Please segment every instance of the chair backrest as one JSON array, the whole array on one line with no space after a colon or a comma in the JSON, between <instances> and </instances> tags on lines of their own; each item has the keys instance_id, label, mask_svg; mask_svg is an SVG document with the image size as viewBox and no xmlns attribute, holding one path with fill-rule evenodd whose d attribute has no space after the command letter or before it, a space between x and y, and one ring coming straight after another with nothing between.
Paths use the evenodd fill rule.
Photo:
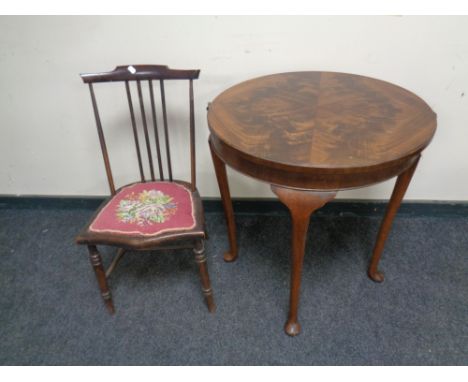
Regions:
<instances>
[{"instance_id":1,"label":"chair backrest","mask_svg":"<svg viewBox=\"0 0 468 382\"><path fill-rule=\"evenodd\" d=\"M144 172L136 122L130 86L130 81L136 81L141 117L149 163L149 167L151 180L156 180L153 162L153 158L141 84L141 81L148 81L151 110L160 180L173 180L166 106L166 100L164 84L166 80L187 80L189 84L189 112L191 183L192 190L196 190L195 155L195 136L193 80L198 79L200 70L176 70L160 65L129 65L125 66L118 66L111 72L79 74L84 82L88 84L90 92L99 139L104 161L111 194L115 195L115 187L107 149L93 85L94 83L111 82L124 82L138 161L141 181L145 183L146 179ZM162 154L157 121L157 112L154 95L153 80L159 81L161 97L161 106L164 129L164 135L167 171L167 179L163 170Z\"/></svg>"}]
</instances>

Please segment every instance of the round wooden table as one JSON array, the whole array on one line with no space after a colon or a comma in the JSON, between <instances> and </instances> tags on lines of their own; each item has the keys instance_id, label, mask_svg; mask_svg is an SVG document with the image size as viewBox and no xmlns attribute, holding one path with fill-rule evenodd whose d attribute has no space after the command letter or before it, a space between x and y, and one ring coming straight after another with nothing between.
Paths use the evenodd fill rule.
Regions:
<instances>
[{"instance_id":1,"label":"round wooden table","mask_svg":"<svg viewBox=\"0 0 468 382\"><path fill-rule=\"evenodd\" d=\"M396 183L379 231L367 274L373 281L382 282L385 276L377 268L392 222L418 163L422 151L430 142L436 130L436 115L424 101L411 92L390 83L358 75L329 72L291 72L260 77L236 85L223 92L208 107L208 123L211 132L209 142L228 227L230 250L224 254L225 261L235 261L238 253L235 224L225 165L252 177L271 184L272 190L289 209L292 220L292 263L289 313L285 328L287 335L297 335L301 329L298 320L299 291L306 238L310 214L335 197L337 191L371 185L397 176Z\"/></svg>"}]
</instances>

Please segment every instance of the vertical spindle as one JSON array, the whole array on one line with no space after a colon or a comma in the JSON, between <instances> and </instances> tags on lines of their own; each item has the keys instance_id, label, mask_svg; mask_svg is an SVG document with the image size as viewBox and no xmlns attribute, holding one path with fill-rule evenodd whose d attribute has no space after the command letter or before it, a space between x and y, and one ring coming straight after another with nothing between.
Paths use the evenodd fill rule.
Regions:
<instances>
[{"instance_id":1,"label":"vertical spindle","mask_svg":"<svg viewBox=\"0 0 468 382\"><path fill-rule=\"evenodd\" d=\"M153 162L151 148L150 144L148 131L145 111L144 106L140 80L137 80L137 87L140 106L141 115L143 126L146 145L149 163L151 178L152 181L155 181L154 171L153 166Z\"/></svg>"},{"instance_id":2,"label":"vertical spindle","mask_svg":"<svg viewBox=\"0 0 468 382\"><path fill-rule=\"evenodd\" d=\"M157 153L159 172L160 176L160 180L164 181L164 177L162 163L159 136L157 124L156 110L154 98L154 94L152 80L149 80L150 99L151 103L152 111L152 115L153 123L155 138Z\"/></svg>"},{"instance_id":3,"label":"vertical spindle","mask_svg":"<svg viewBox=\"0 0 468 382\"><path fill-rule=\"evenodd\" d=\"M161 78L160 83L161 97L163 113L163 117L165 136L165 142L167 158L168 171L169 175L169 180L171 181L173 180L172 175L171 157L170 154L169 137L167 119L167 115L165 97L164 81Z\"/></svg>"},{"instance_id":4,"label":"vertical spindle","mask_svg":"<svg viewBox=\"0 0 468 382\"><path fill-rule=\"evenodd\" d=\"M196 191L196 163L195 140L195 133L194 110L194 101L193 84L193 80L190 78L189 85L190 121L190 144L191 166L191 185L192 191Z\"/></svg>"},{"instance_id":5,"label":"vertical spindle","mask_svg":"<svg viewBox=\"0 0 468 382\"><path fill-rule=\"evenodd\" d=\"M145 182L144 172L143 171L142 160L140 150L138 137L133 106L131 94L128 80L126 80L125 83L127 96L129 107L134 138L137 154L140 173L142 183L143 182Z\"/></svg>"}]
</instances>

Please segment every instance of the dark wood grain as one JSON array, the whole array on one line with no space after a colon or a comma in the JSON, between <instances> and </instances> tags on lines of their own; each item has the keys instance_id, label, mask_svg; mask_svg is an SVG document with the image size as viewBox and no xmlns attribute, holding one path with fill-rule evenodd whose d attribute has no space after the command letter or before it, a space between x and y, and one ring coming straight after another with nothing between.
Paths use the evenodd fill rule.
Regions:
<instances>
[{"instance_id":1,"label":"dark wood grain","mask_svg":"<svg viewBox=\"0 0 468 382\"><path fill-rule=\"evenodd\" d=\"M244 82L223 92L210 104L208 119L210 130L218 140L258 164L288 171L296 168L323 175L361 172L383 167L398 160L417 154L428 145L434 134L436 126L436 116L427 104L414 94L402 88L383 81L361 76L340 73L318 72L297 72L267 76Z\"/></svg>"},{"instance_id":2,"label":"dark wood grain","mask_svg":"<svg viewBox=\"0 0 468 382\"><path fill-rule=\"evenodd\" d=\"M398 176L389 206L380 230L368 271L369 277L375 281L383 281L383 275L377 268L391 225L423 150L430 142L436 130L436 115L424 101L409 91L384 81L352 74L327 72L294 72L271 75L250 80L231 87L215 98L208 108L208 124L211 132L209 142L227 221L230 249L225 255L226 260L235 260L238 254L234 218L225 166L226 164L246 175L269 183L282 202L290 209L293 223L292 242L292 266L289 316L284 330L290 335L297 335L300 331L297 315L299 300L299 290L305 240L310 214L333 196L337 191L370 185Z\"/></svg>"},{"instance_id":3,"label":"dark wood grain","mask_svg":"<svg viewBox=\"0 0 468 382\"><path fill-rule=\"evenodd\" d=\"M419 154L397 160L371 168L353 169L345 169L340 173L329 173L322 169L299 167L295 167L276 165L266 165L249 156L234 149L220 140L212 133L209 138L212 149L222 161L240 172L262 181L272 184L278 184L300 189L333 190L338 190L353 189L359 187L371 185L381 182L398 175L409 167Z\"/></svg>"}]
</instances>

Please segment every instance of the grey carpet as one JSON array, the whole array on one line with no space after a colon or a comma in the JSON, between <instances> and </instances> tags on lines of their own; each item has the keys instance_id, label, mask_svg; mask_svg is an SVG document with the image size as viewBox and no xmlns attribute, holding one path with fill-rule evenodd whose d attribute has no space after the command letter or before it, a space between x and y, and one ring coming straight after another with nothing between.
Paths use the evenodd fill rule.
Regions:
<instances>
[{"instance_id":1,"label":"grey carpet","mask_svg":"<svg viewBox=\"0 0 468 382\"><path fill-rule=\"evenodd\" d=\"M209 268L217 306L216 314L209 314L203 302L196 265L190 252L132 253L125 256L110 279L117 313L110 316L103 306L85 248L74 245L73 238L93 212L86 209L48 209L0 209L0 364L7 365L317 365L454 365L468 364L468 218L397 217L381 263L387 277L383 284L375 284L366 277L366 266L379 223L376 217L316 217L312 219L304 266L300 315L303 332L296 338L287 337L283 331L288 305L290 220L288 216L244 215L238 217L240 256L236 263L224 263L222 253L228 247L223 215L207 213ZM112 251L105 250L104 261L109 262Z\"/></svg>"}]
</instances>

